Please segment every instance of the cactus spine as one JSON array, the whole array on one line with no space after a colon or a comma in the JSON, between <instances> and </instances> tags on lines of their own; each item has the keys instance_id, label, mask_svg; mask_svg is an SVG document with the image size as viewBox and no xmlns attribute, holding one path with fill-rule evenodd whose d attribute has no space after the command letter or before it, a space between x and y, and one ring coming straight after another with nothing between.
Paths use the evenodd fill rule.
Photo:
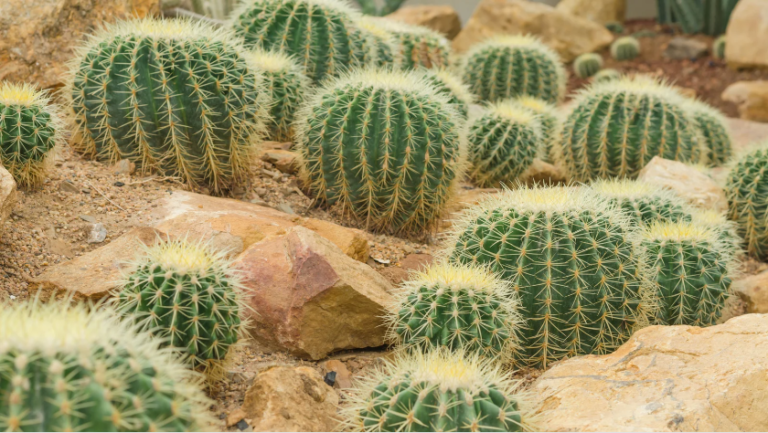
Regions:
<instances>
[{"instance_id":1,"label":"cactus spine","mask_svg":"<svg viewBox=\"0 0 768 433\"><path fill-rule=\"evenodd\" d=\"M726 214L715 210L705 210L695 209L692 213L692 222L697 226L712 230L716 233L721 244L728 255L733 257L740 258L743 256L742 246L743 240L739 237L736 223L727 219Z\"/></svg>"},{"instance_id":2,"label":"cactus spine","mask_svg":"<svg viewBox=\"0 0 768 433\"><path fill-rule=\"evenodd\" d=\"M68 93L76 130L76 148L88 156L112 162L125 158L135 161L143 171L157 170L192 184L209 186L217 193L228 190L246 177L249 161L263 130L269 98L262 86L262 78L250 64L240 46L225 33L203 24L189 21L144 19L123 22L109 26L82 48L72 64Z\"/></svg>"},{"instance_id":3,"label":"cactus spine","mask_svg":"<svg viewBox=\"0 0 768 433\"><path fill-rule=\"evenodd\" d=\"M544 146L540 146L546 160L552 162L557 160L554 154L556 150L555 144L559 137L561 125L561 120L556 106L539 99L525 96L513 100L519 105L535 114L540 125L541 142Z\"/></svg>"},{"instance_id":4,"label":"cactus spine","mask_svg":"<svg viewBox=\"0 0 768 433\"><path fill-rule=\"evenodd\" d=\"M634 329L647 321L650 294L641 277L640 265L645 262L636 253L636 233L625 214L588 189L552 187L506 191L467 212L463 222L458 224L451 260L460 263L487 265L509 282L520 298L521 329L519 333L519 347L513 354L517 366L547 368L551 363L574 355L609 353L629 338Z\"/></svg>"},{"instance_id":5,"label":"cactus spine","mask_svg":"<svg viewBox=\"0 0 768 433\"><path fill-rule=\"evenodd\" d=\"M358 19L358 24L361 29L370 34L371 40L370 48L374 51L373 55L368 56L369 62L367 66L399 68L401 59L397 55L399 52L399 45L398 41L392 33L386 29L386 27L381 25L380 19L364 16Z\"/></svg>"},{"instance_id":6,"label":"cactus spine","mask_svg":"<svg viewBox=\"0 0 768 433\"><path fill-rule=\"evenodd\" d=\"M301 175L311 191L320 201L329 205L340 204L344 210L350 211L371 229L398 232L418 232L433 224L440 215L451 194L453 186L463 172L462 155L465 140L462 136L463 121L448 99L430 84L421 72L361 70L329 83L306 103L299 118L296 142L303 160Z\"/></svg>"},{"instance_id":7,"label":"cactus spine","mask_svg":"<svg viewBox=\"0 0 768 433\"><path fill-rule=\"evenodd\" d=\"M768 146L763 146L741 157L729 173L725 188L729 204L728 218L736 222L738 235L745 240L747 252L753 257L763 260L768 259L768 176L766 172L768 164Z\"/></svg>"},{"instance_id":8,"label":"cactus spine","mask_svg":"<svg viewBox=\"0 0 768 433\"><path fill-rule=\"evenodd\" d=\"M618 39L613 42L610 48L611 55L615 60L622 61L626 61L634 59L640 55L640 43L635 37L627 36Z\"/></svg>"},{"instance_id":9,"label":"cactus spine","mask_svg":"<svg viewBox=\"0 0 768 433\"><path fill-rule=\"evenodd\" d=\"M592 183L591 187L596 193L624 211L632 220L633 224L640 226L648 225L658 222L690 221L693 210L684 205L680 204L682 200L673 192L645 182L622 179L599 180Z\"/></svg>"},{"instance_id":10,"label":"cactus spine","mask_svg":"<svg viewBox=\"0 0 768 433\"><path fill-rule=\"evenodd\" d=\"M725 58L726 42L727 40L725 35L723 35L714 40L713 45L712 51L714 57L720 60L724 60Z\"/></svg>"},{"instance_id":11,"label":"cactus spine","mask_svg":"<svg viewBox=\"0 0 768 433\"><path fill-rule=\"evenodd\" d=\"M690 116L694 120L703 140L702 162L706 162L711 166L720 166L730 159L732 152L732 144L725 117L720 111L703 102L689 99L684 106Z\"/></svg>"},{"instance_id":12,"label":"cactus spine","mask_svg":"<svg viewBox=\"0 0 768 433\"><path fill-rule=\"evenodd\" d=\"M618 80L623 76L617 69L608 69L602 69L592 77L592 82L595 83L607 82L611 81Z\"/></svg>"},{"instance_id":13,"label":"cactus spine","mask_svg":"<svg viewBox=\"0 0 768 433\"><path fill-rule=\"evenodd\" d=\"M586 53L577 57L574 63L574 71L579 78L585 79L593 76L599 72L603 65L603 59L599 54L593 53Z\"/></svg>"},{"instance_id":14,"label":"cactus spine","mask_svg":"<svg viewBox=\"0 0 768 433\"><path fill-rule=\"evenodd\" d=\"M90 309L84 305L73 306L61 302L41 303L37 300L11 304L0 303L0 427L5 431L206 431L212 428L208 409L211 403L202 392L197 374L187 371L172 351L160 349L154 340L127 323L116 320L114 313L108 309Z\"/></svg>"},{"instance_id":15,"label":"cactus spine","mask_svg":"<svg viewBox=\"0 0 768 433\"><path fill-rule=\"evenodd\" d=\"M462 62L463 81L469 85L472 92L483 101L494 102L501 100L525 95L535 97L551 103L558 103L565 95L566 72L557 53L534 37L528 36L502 36L474 46L465 56Z\"/></svg>"},{"instance_id":16,"label":"cactus spine","mask_svg":"<svg viewBox=\"0 0 768 433\"><path fill-rule=\"evenodd\" d=\"M464 119L467 119L469 112L469 105L473 102L474 97L465 84L461 80L446 69L432 69L424 71L429 82L442 94L449 98L450 102L457 110L461 114Z\"/></svg>"},{"instance_id":17,"label":"cactus spine","mask_svg":"<svg viewBox=\"0 0 768 433\"><path fill-rule=\"evenodd\" d=\"M426 27L408 24L386 18L376 18L368 17L364 19L370 27L377 27L379 31L389 33L394 39L396 64L404 69L435 68L445 68L449 66L449 57L451 53L450 44L446 38L439 33Z\"/></svg>"}]
</instances>

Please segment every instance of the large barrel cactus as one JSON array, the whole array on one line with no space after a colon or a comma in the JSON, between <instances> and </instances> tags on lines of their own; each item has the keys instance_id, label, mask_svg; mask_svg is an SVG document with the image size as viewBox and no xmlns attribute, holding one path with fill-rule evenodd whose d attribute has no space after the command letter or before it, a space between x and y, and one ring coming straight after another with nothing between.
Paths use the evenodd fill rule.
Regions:
<instances>
[{"instance_id":1,"label":"large barrel cactus","mask_svg":"<svg viewBox=\"0 0 768 433\"><path fill-rule=\"evenodd\" d=\"M694 120L703 140L703 151L700 159L702 163L706 163L711 166L718 166L722 165L728 161L732 154L732 143L725 117L719 110L703 102L695 100L687 99L684 107L688 113Z\"/></svg>"},{"instance_id":2,"label":"large barrel cactus","mask_svg":"<svg viewBox=\"0 0 768 433\"><path fill-rule=\"evenodd\" d=\"M213 428L209 408L212 403L202 392L199 377L185 368L173 351L159 348L157 342L127 323L117 320L114 312L104 308L90 309L84 304L73 306L68 303L54 302L44 304L37 301L0 303L0 428L4 431L102 431L209 431Z\"/></svg>"},{"instance_id":3,"label":"large barrel cactus","mask_svg":"<svg viewBox=\"0 0 768 433\"><path fill-rule=\"evenodd\" d=\"M327 205L340 204L345 211L350 211L370 229L397 232L418 232L433 224L440 215L451 194L453 185L462 173L463 119L446 97L430 84L424 74L416 72L361 70L329 83L315 94L304 107L297 125L297 143L303 162L301 175L312 194Z\"/></svg>"},{"instance_id":4,"label":"large barrel cactus","mask_svg":"<svg viewBox=\"0 0 768 433\"><path fill-rule=\"evenodd\" d=\"M690 221L693 210L685 204L683 200L673 192L646 182L623 179L613 179L611 180L598 180L591 183L591 188L600 196L623 210L631 219L633 224L640 226L649 225L656 222L667 222Z\"/></svg>"},{"instance_id":5,"label":"large barrel cactus","mask_svg":"<svg viewBox=\"0 0 768 433\"><path fill-rule=\"evenodd\" d=\"M381 31L391 34L396 44L395 49L396 64L405 69L432 68L445 68L449 66L449 60L451 49L449 41L439 33L426 27L408 24L387 18L380 18L366 17L369 26L377 27Z\"/></svg>"},{"instance_id":6,"label":"large barrel cactus","mask_svg":"<svg viewBox=\"0 0 768 433\"><path fill-rule=\"evenodd\" d=\"M144 19L129 21L107 26L79 50L79 55L72 63L68 93L74 119L75 147L86 155L110 162L125 158L131 159L143 170L156 170L170 176L176 176L191 184L209 187L215 192L226 191L245 178L255 143L261 138L270 98L263 88L261 75L257 74L241 47L229 34L201 24L188 21Z\"/></svg>"},{"instance_id":7,"label":"large barrel cactus","mask_svg":"<svg viewBox=\"0 0 768 433\"><path fill-rule=\"evenodd\" d=\"M759 148L742 156L731 170L726 183L726 192L729 204L728 218L736 222L738 235L745 240L747 254L762 260L768 259L768 173L768 145L764 145Z\"/></svg>"}]
</instances>

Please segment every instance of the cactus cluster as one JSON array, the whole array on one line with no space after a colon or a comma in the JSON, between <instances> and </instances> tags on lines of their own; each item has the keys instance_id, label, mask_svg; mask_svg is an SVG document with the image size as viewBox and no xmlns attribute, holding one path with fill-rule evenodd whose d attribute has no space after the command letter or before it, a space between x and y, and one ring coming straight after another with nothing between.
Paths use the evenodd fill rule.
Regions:
<instances>
[{"instance_id":1,"label":"cactus cluster","mask_svg":"<svg viewBox=\"0 0 768 433\"><path fill-rule=\"evenodd\" d=\"M729 206L728 215L729 219L736 222L738 235L744 239L747 253L756 258L763 260L768 259L768 146L764 145L742 156L736 163L729 173L725 188Z\"/></svg>"},{"instance_id":2,"label":"cactus cluster","mask_svg":"<svg viewBox=\"0 0 768 433\"><path fill-rule=\"evenodd\" d=\"M611 55L615 60L622 61L626 61L634 59L640 55L640 43L635 37L629 36L619 38L613 42L610 48Z\"/></svg>"},{"instance_id":3,"label":"cactus cluster","mask_svg":"<svg viewBox=\"0 0 768 433\"><path fill-rule=\"evenodd\" d=\"M462 116L464 119L468 118L470 105L474 101L474 97L466 85L456 76L450 70L444 69L430 69L424 71L428 81L442 94L449 98L450 102Z\"/></svg>"},{"instance_id":4,"label":"cactus cluster","mask_svg":"<svg viewBox=\"0 0 768 433\"><path fill-rule=\"evenodd\" d=\"M724 164L730 159L732 152L732 144L725 117L720 111L703 102L691 99L685 101L684 107L694 122L701 134L703 151L700 160L712 166L719 166Z\"/></svg>"},{"instance_id":5,"label":"cactus cluster","mask_svg":"<svg viewBox=\"0 0 768 433\"><path fill-rule=\"evenodd\" d=\"M573 65L574 71L579 78L585 79L593 76L599 72L603 65L603 60L601 55L594 53L585 53L576 58Z\"/></svg>"},{"instance_id":6,"label":"cactus cluster","mask_svg":"<svg viewBox=\"0 0 768 433\"><path fill-rule=\"evenodd\" d=\"M12 304L0 303L0 429L7 431L207 431L213 428L208 409L211 403L202 391L199 377L186 369L171 350L159 348L155 341L128 323L117 320L114 312L107 308L90 309L84 304L73 306L68 303L54 301L44 304L36 300Z\"/></svg>"},{"instance_id":7,"label":"cactus cluster","mask_svg":"<svg viewBox=\"0 0 768 433\"><path fill-rule=\"evenodd\" d=\"M670 191L649 183L624 179L616 179L612 180L596 180L590 186L597 194L606 199L612 204L622 209L632 220L633 224L640 226L648 225L658 222L667 222L690 221L692 210L688 208L676 194Z\"/></svg>"},{"instance_id":8,"label":"cactus cluster","mask_svg":"<svg viewBox=\"0 0 768 433\"><path fill-rule=\"evenodd\" d=\"M547 102L533 97L523 96L513 100L522 107L534 113L539 121L541 140L540 152L545 159L551 162L558 160L554 153L557 150L555 144L559 138L561 123L560 115L556 106Z\"/></svg>"}]
</instances>

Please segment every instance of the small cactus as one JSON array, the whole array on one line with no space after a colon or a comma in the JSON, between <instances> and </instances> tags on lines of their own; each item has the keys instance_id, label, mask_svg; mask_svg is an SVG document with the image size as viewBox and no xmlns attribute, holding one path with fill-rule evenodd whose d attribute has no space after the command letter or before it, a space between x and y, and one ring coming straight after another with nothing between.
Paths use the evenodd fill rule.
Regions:
<instances>
[{"instance_id":1,"label":"small cactus","mask_svg":"<svg viewBox=\"0 0 768 433\"><path fill-rule=\"evenodd\" d=\"M649 225L656 222L667 222L690 221L692 211L688 206L681 204L682 200L673 192L645 182L623 179L597 180L590 185L597 194L623 210L632 220L633 224L640 226Z\"/></svg>"},{"instance_id":2,"label":"small cactus","mask_svg":"<svg viewBox=\"0 0 768 433\"><path fill-rule=\"evenodd\" d=\"M540 146L544 157L547 161L553 162L559 159L553 154L556 150L555 142L559 139L561 124L560 116L556 106L540 99L524 96L513 100L519 105L535 114L540 125L541 139L542 146Z\"/></svg>"},{"instance_id":3,"label":"small cactus","mask_svg":"<svg viewBox=\"0 0 768 433\"><path fill-rule=\"evenodd\" d=\"M576 58L573 65L574 71L579 78L585 79L593 76L599 72L603 65L603 59L599 54L593 53L586 53L588 54L583 54Z\"/></svg>"},{"instance_id":4,"label":"small cactus","mask_svg":"<svg viewBox=\"0 0 768 433\"><path fill-rule=\"evenodd\" d=\"M117 320L114 312L107 308L93 309L84 304L72 305L68 302L52 301L44 304L37 300L11 303L0 302L0 429L5 431L209 431L214 428L209 411L212 402L204 395L198 376L186 369L172 350L158 348L157 342L128 323Z\"/></svg>"},{"instance_id":5,"label":"small cactus","mask_svg":"<svg viewBox=\"0 0 768 433\"><path fill-rule=\"evenodd\" d=\"M722 165L728 161L732 154L732 143L725 117L720 111L703 102L695 100L688 99L684 105L684 107L693 120L701 133L704 151L701 156L701 162L704 162L713 167Z\"/></svg>"},{"instance_id":6,"label":"small cactus","mask_svg":"<svg viewBox=\"0 0 768 433\"><path fill-rule=\"evenodd\" d=\"M622 75L618 70L609 68L610 69L602 69L591 78L592 83L596 83L607 82L621 79Z\"/></svg>"},{"instance_id":7,"label":"small cactus","mask_svg":"<svg viewBox=\"0 0 768 433\"><path fill-rule=\"evenodd\" d=\"M712 49L713 55L716 59L723 60L725 59L726 41L726 36L722 35L716 39L713 43L713 47Z\"/></svg>"},{"instance_id":8,"label":"small cactus","mask_svg":"<svg viewBox=\"0 0 768 433\"><path fill-rule=\"evenodd\" d=\"M624 61L632 60L639 56L640 52L640 43L634 36L627 36L619 38L613 42L610 48L611 55L615 60Z\"/></svg>"},{"instance_id":9,"label":"small cactus","mask_svg":"<svg viewBox=\"0 0 768 433\"><path fill-rule=\"evenodd\" d=\"M436 87L439 92L449 98L451 103L465 120L468 117L470 104L474 102L474 97L465 84L461 80L446 69L430 69L424 71L430 84Z\"/></svg>"},{"instance_id":10,"label":"small cactus","mask_svg":"<svg viewBox=\"0 0 768 433\"><path fill-rule=\"evenodd\" d=\"M607 29L613 33L617 34L621 34L623 33L625 29L624 25L621 22L613 21L605 24L606 29Z\"/></svg>"},{"instance_id":11,"label":"small cactus","mask_svg":"<svg viewBox=\"0 0 768 433\"><path fill-rule=\"evenodd\" d=\"M36 187L41 185L45 178L46 165L61 135L62 126L58 116L58 111L43 92L39 92L28 85L18 85L7 82L0 82L0 162L14 178L20 187Z\"/></svg>"},{"instance_id":12,"label":"small cactus","mask_svg":"<svg viewBox=\"0 0 768 433\"><path fill-rule=\"evenodd\" d=\"M729 204L728 218L736 222L738 235L745 240L747 253L753 257L763 260L768 259L768 192L768 175L765 168L768 164L768 146L764 145L740 157L729 173L725 189Z\"/></svg>"},{"instance_id":13,"label":"small cactus","mask_svg":"<svg viewBox=\"0 0 768 433\"><path fill-rule=\"evenodd\" d=\"M530 36L502 36L474 46L464 57L461 65L463 81L469 85L472 92L483 101L496 102L504 99L522 96L532 96L554 104L560 102L565 93L566 72L557 53L534 37Z\"/></svg>"}]
</instances>

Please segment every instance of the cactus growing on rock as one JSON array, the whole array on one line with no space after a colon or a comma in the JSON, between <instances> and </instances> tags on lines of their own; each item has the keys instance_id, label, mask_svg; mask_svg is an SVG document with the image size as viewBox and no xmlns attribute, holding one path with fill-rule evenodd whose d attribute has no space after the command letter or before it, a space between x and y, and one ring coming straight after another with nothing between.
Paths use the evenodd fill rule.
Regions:
<instances>
[{"instance_id":1,"label":"cactus growing on rock","mask_svg":"<svg viewBox=\"0 0 768 433\"><path fill-rule=\"evenodd\" d=\"M738 235L746 242L746 250L749 255L762 260L768 259L768 174L768 146L764 145L740 157L728 175L725 188L728 201L728 215L729 219L736 222Z\"/></svg>"},{"instance_id":2,"label":"cactus growing on rock","mask_svg":"<svg viewBox=\"0 0 768 433\"><path fill-rule=\"evenodd\" d=\"M590 186L597 194L623 210L632 220L633 224L640 226L647 225L657 222L667 222L690 221L693 210L686 205L680 204L682 200L673 192L645 182L622 179L596 180Z\"/></svg>"},{"instance_id":3,"label":"cactus growing on rock","mask_svg":"<svg viewBox=\"0 0 768 433\"><path fill-rule=\"evenodd\" d=\"M732 152L732 144L730 135L728 130L727 121L721 112L705 103L697 100L687 99L684 107L690 116L694 120L703 140L703 151L700 160L712 166L719 166L725 163L730 159Z\"/></svg>"},{"instance_id":4,"label":"cactus growing on rock","mask_svg":"<svg viewBox=\"0 0 768 433\"><path fill-rule=\"evenodd\" d=\"M119 321L110 309L90 309L86 306L54 301L43 303L36 300L19 303L0 303L0 429L7 431L208 431L213 427L209 412L210 402L202 391L199 377L185 368L172 351L160 349L155 341L128 323Z\"/></svg>"},{"instance_id":5,"label":"cactus growing on rock","mask_svg":"<svg viewBox=\"0 0 768 433\"><path fill-rule=\"evenodd\" d=\"M593 53L585 53L576 58L573 67L575 72L578 77L584 79L591 77L598 73L601 69L603 65L603 59L599 54Z\"/></svg>"},{"instance_id":6,"label":"cactus growing on rock","mask_svg":"<svg viewBox=\"0 0 768 433\"><path fill-rule=\"evenodd\" d=\"M474 46L464 57L461 66L463 81L469 85L472 92L483 101L493 102L525 95L535 97L551 103L557 103L564 97L566 77L566 72L557 53L534 37L530 36L502 36Z\"/></svg>"},{"instance_id":7,"label":"cactus growing on rock","mask_svg":"<svg viewBox=\"0 0 768 433\"><path fill-rule=\"evenodd\" d=\"M366 17L367 27L377 27L379 31L389 33L394 38L395 46L394 50L395 64L404 69L435 68L445 68L449 66L449 58L451 50L449 41L439 33L426 27L409 24L386 18L378 18Z\"/></svg>"},{"instance_id":8,"label":"cactus growing on rock","mask_svg":"<svg viewBox=\"0 0 768 433\"><path fill-rule=\"evenodd\" d=\"M615 60L622 61L626 61L634 59L640 55L640 43L635 37L627 36L618 39L613 42L610 48L611 55Z\"/></svg>"},{"instance_id":9,"label":"cactus growing on rock","mask_svg":"<svg viewBox=\"0 0 768 433\"><path fill-rule=\"evenodd\" d=\"M474 101L474 97L465 84L461 80L446 69L430 69L424 71L430 84L436 87L439 92L449 98L450 102L454 106L464 119L468 118L470 104Z\"/></svg>"},{"instance_id":10,"label":"cactus growing on rock","mask_svg":"<svg viewBox=\"0 0 768 433\"><path fill-rule=\"evenodd\" d=\"M523 96L513 100L519 105L535 114L540 125L541 140L544 159L551 162L559 159L553 154L556 150L555 144L559 137L561 125L561 120L556 106L539 99L527 96Z\"/></svg>"},{"instance_id":11,"label":"cactus growing on rock","mask_svg":"<svg viewBox=\"0 0 768 433\"><path fill-rule=\"evenodd\" d=\"M323 203L330 205L339 204L373 230L409 233L419 232L432 225L440 215L451 195L454 183L460 178L463 170L462 155L465 139L463 135L464 121L448 99L429 83L425 75L417 71L360 70L331 82L317 92L304 106L297 125L297 143L303 162L301 175L312 194Z\"/></svg>"}]
</instances>

